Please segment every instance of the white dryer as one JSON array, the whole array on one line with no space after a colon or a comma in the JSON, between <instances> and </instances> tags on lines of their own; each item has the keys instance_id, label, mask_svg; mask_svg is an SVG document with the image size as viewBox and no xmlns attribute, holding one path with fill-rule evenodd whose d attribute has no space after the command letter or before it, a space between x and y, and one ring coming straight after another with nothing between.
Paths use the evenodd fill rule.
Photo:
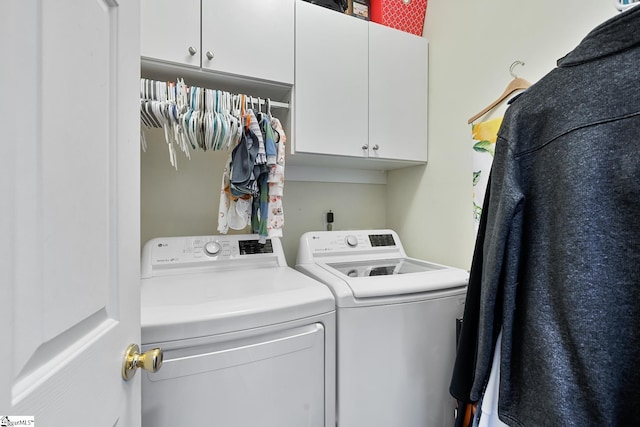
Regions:
<instances>
[{"instance_id":1,"label":"white dryer","mask_svg":"<svg viewBox=\"0 0 640 427\"><path fill-rule=\"evenodd\" d=\"M146 427L194 426L201 425L232 427L258 426L263 427L335 427L335 302L331 293L325 286L287 266L280 241L272 238L261 246L256 235L220 236L159 238L149 241L143 249L142 264L141 318L143 351L156 347L164 350L164 364L157 373L142 372L142 425Z\"/></svg>"},{"instance_id":2,"label":"white dryer","mask_svg":"<svg viewBox=\"0 0 640 427\"><path fill-rule=\"evenodd\" d=\"M445 427L454 425L455 401L447 393L456 350L456 319L462 316L469 273L463 270L426 262L407 257L397 234L391 230L348 231L308 232L301 236L296 268L327 285L335 295L337 307L337 426L342 427Z\"/></svg>"}]
</instances>

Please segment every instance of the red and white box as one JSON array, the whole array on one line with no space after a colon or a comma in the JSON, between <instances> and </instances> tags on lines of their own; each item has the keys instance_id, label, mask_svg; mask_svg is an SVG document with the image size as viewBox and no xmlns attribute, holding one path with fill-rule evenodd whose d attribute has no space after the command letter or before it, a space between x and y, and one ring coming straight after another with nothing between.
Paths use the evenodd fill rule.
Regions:
<instances>
[{"instance_id":1,"label":"red and white box","mask_svg":"<svg viewBox=\"0 0 640 427\"><path fill-rule=\"evenodd\" d=\"M370 0L370 20L377 23L413 34L420 36L422 35L426 13L427 4L427 0Z\"/></svg>"}]
</instances>

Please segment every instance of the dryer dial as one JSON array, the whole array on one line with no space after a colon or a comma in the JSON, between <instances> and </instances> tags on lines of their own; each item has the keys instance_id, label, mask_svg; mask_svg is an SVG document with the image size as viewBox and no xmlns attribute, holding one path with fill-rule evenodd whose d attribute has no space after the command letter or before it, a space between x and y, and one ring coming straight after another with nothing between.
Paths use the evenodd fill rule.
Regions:
<instances>
[{"instance_id":1,"label":"dryer dial","mask_svg":"<svg viewBox=\"0 0 640 427\"><path fill-rule=\"evenodd\" d=\"M346 244L350 247L356 247L358 244L358 240L356 236L354 235L348 235L345 239Z\"/></svg>"},{"instance_id":2,"label":"dryer dial","mask_svg":"<svg viewBox=\"0 0 640 427\"><path fill-rule=\"evenodd\" d=\"M204 249L205 253L210 256L214 256L218 254L221 250L221 246L218 242L212 241L205 243Z\"/></svg>"}]
</instances>

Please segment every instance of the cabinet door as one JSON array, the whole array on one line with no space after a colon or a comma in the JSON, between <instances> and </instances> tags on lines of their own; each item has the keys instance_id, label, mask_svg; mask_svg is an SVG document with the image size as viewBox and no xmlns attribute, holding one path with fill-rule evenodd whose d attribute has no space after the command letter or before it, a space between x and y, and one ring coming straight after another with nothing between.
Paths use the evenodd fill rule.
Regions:
<instances>
[{"instance_id":1,"label":"cabinet door","mask_svg":"<svg viewBox=\"0 0 640 427\"><path fill-rule=\"evenodd\" d=\"M299 0L296 4L295 85L295 130L294 151L299 152L361 157L368 155L366 147L368 139L368 22Z\"/></svg>"},{"instance_id":2,"label":"cabinet door","mask_svg":"<svg viewBox=\"0 0 640 427\"><path fill-rule=\"evenodd\" d=\"M428 71L428 44L426 39L370 22L369 29L369 135L370 157L399 160L421 161L426 163L427 157L427 93Z\"/></svg>"},{"instance_id":3,"label":"cabinet door","mask_svg":"<svg viewBox=\"0 0 640 427\"><path fill-rule=\"evenodd\" d=\"M141 20L140 24L141 40L141 56L149 58L198 67L200 66L200 0L141 0Z\"/></svg>"},{"instance_id":4,"label":"cabinet door","mask_svg":"<svg viewBox=\"0 0 640 427\"><path fill-rule=\"evenodd\" d=\"M202 67L220 72L290 84L293 84L294 24L294 0L202 0Z\"/></svg>"}]
</instances>

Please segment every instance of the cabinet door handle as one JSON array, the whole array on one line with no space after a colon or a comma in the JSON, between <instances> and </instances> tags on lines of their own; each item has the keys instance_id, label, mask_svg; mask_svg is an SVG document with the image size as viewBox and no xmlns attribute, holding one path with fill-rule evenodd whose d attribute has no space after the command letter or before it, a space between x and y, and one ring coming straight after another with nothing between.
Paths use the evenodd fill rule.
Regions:
<instances>
[{"instance_id":1,"label":"cabinet door handle","mask_svg":"<svg viewBox=\"0 0 640 427\"><path fill-rule=\"evenodd\" d=\"M377 150L379 149L379 145L377 144L376 143L373 147L373 150Z\"/></svg>"},{"instance_id":2,"label":"cabinet door handle","mask_svg":"<svg viewBox=\"0 0 640 427\"><path fill-rule=\"evenodd\" d=\"M366 144L362 146L363 151L364 150L368 150L369 147L368 144Z\"/></svg>"},{"instance_id":3,"label":"cabinet door handle","mask_svg":"<svg viewBox=\"0 0 640 427\"><path fill-rule=\"evenodd\" d=\"M192 56L196 55L197 51L197 49L191 46L188 49L189 54Z\"/></svg>"},{"instance_id":4,"label":"cabinet door handle","mask_svg":"<svg viewBox=\"0 0 640 427\"><path fill-rule=\"evenodd\" d=\"M210 51L207 51L205 54L208 60L212 60L214 58L214 54Z\"/></svg>"}]
</instances>

